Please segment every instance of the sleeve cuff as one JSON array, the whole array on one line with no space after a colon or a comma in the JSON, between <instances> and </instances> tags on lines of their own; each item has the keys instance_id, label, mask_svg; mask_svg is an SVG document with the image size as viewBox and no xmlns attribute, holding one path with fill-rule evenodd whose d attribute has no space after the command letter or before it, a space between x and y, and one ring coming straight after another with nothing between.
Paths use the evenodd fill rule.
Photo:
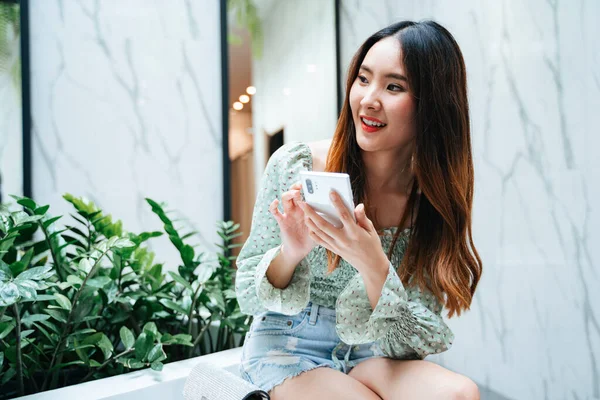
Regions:
<instances>
[{"instance_id":1,"label":"sleeve cuff","mask_svg":"<svg viewBox=\"0 0 600 400\"><path fill-rule=\"evenodd\" d=\"M336 330L341 339L347 344L359 344L372 342L384 336L398 314L398 309L405 306L407 296L403 286L391 263L389 263L388 275L382 289L382 293L374 311L369 301L365 285L361 275L357 273L351 280L336 301Z\"/></svg>"},{"instance_id":2,"label":"sleeve cuff","mask_svg":"<svg viewBox=\"0 0 600 400\"><path fill-rule=\"evenodd\" d=\"M266 272L272 261L279 253L281 249L281 245L267 251L257 266L255 276L255 284L257 292L257 296L262 305L268 310L288 315L295 315L302 311L308 304L310 297L310 269L307 261L304 258L296 268L289 284L285 289L280 289L273 286L267 279Z\"/></svg>"},{"instance_id":3,"label":"sleeve cuff","mask_svg":"<svg viewBox=\"0 0 600 400\"><path fill-rule=\"evenodd\" d=\"M441 316L433 312L422 303L426 300L417 288L410 290L417 296L409 296L394 268L390 262L386 280L383 286L381 295L374 310L370 304L362 276L358 272L339 297L336 303L336 329L341 339L348 344L359 344L378 341L387 355L393 358L408 358L413 355L422 358L429 354L440 353L450 348L454 337L450 330L443 321Z\"/></svg>"}]
</instances>

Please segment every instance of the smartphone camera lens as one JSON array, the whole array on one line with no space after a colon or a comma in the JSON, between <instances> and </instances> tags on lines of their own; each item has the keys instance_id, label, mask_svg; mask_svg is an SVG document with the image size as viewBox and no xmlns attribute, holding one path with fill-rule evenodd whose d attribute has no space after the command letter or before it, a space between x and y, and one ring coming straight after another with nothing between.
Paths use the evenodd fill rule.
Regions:
<instances>
[{"instance_id":1,"label":"smartphone camera lens","mask_svg":"<svg viewBox=\"0 0 600 400\"><path fill-rule=\"evenodd\" d=\"M314 192L311 180L309 179L307 179L306 182L306 184L308 192L312 194Z\"/></svg>"}]
</instances>

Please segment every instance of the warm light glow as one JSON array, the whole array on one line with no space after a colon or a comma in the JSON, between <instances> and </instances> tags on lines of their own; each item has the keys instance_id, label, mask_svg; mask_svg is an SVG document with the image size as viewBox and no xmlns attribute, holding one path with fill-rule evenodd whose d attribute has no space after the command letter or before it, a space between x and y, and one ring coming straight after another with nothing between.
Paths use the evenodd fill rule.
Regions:
<instances>
[{"instance_id":1,"label":"warm light glow","mask_svg":"<svg viewBox=\"0 0 600 400\"><path fill-rule=\"evenodd\" d=\"M251 98L247 95L242 95L239 97L239 101L242 103L248 103L250 99Z\"/></svg>"},{"instance_id":2,"label":"warm light glow","mask_svg":"<svg viewBox=\"0 0 600 400\"><path fill-rule=\"evenodd\" d=\"M233 108L238 111L243 109L243 104L239 102L235 102L233 105Z\"/></svg>"},{"instance_id":3,"label":"warm light glow","mask_svg":"<svg viewBox=\"0 0 600 400\"><path fill-rule=\"evenodd\" d=\"M250 95L254 95L256 92L256 88L253 86L249 86L246 90L246 92Z\"/></svg>"}]
</instances>

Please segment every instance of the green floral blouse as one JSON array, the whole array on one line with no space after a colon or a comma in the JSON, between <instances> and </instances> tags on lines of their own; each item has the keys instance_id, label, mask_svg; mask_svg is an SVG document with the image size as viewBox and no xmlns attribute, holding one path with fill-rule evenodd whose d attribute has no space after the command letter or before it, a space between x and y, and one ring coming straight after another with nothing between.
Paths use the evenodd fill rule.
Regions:
<instances>
[{"instance_id":1,"label":"green floral blouse","mask_svg":"<svg viewBox=\"0 0 600 400\"><path fill-rule=\"evenodd\" d=\"M299 170L312 170L312 157L310 148L305 143L295 142L284 145L271 156L261 180L261 187L255 203L250 234L237 259L235 289L241 312L248 315L255 315L267 311L291 315L299 313L310 301L336 310L336 331L342 341L351 345L373 342L377 342L387 357L398 359L421 359L430 354L440 353L450 348L455 337L441 317L442 306L429 291L421 291L417 286L404 287L394 267L400 265L408 240L410 229L404 230L397 241L390 261L388 275L376 307L372 309L362 277L354 267L342 260L338 268L328 275L326 249L318 245L296 267L289 285L283 289L274 288L266 276L266 270L282 248L277 222L267 209L275 197L281 201L281 195L293 184L299 181ZM383 248L387 255L396 228L388 228L381 238Z\"/></svg>"}]
</instances>

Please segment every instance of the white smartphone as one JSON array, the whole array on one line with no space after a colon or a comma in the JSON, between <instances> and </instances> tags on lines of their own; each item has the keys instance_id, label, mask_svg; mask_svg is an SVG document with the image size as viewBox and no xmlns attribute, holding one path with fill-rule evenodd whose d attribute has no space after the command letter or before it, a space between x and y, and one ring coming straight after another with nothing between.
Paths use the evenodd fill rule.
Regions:
<instances>
[{"instance_id":1,"label":"white smartphone","mask_svg":"<svg viewBox=\"0 0 600 400\"><path fill-rule=\"evenodd\" d=\"M338 212L330 199L330 191L333 189L339 194L354 220L355 220L354 209L354 204L350 178L348 174L344 173L301 171L299 172L302 184L305 202L313 208L316 212L333 225L339 228L342 224Z\"/></svg>"}]
</instances>

